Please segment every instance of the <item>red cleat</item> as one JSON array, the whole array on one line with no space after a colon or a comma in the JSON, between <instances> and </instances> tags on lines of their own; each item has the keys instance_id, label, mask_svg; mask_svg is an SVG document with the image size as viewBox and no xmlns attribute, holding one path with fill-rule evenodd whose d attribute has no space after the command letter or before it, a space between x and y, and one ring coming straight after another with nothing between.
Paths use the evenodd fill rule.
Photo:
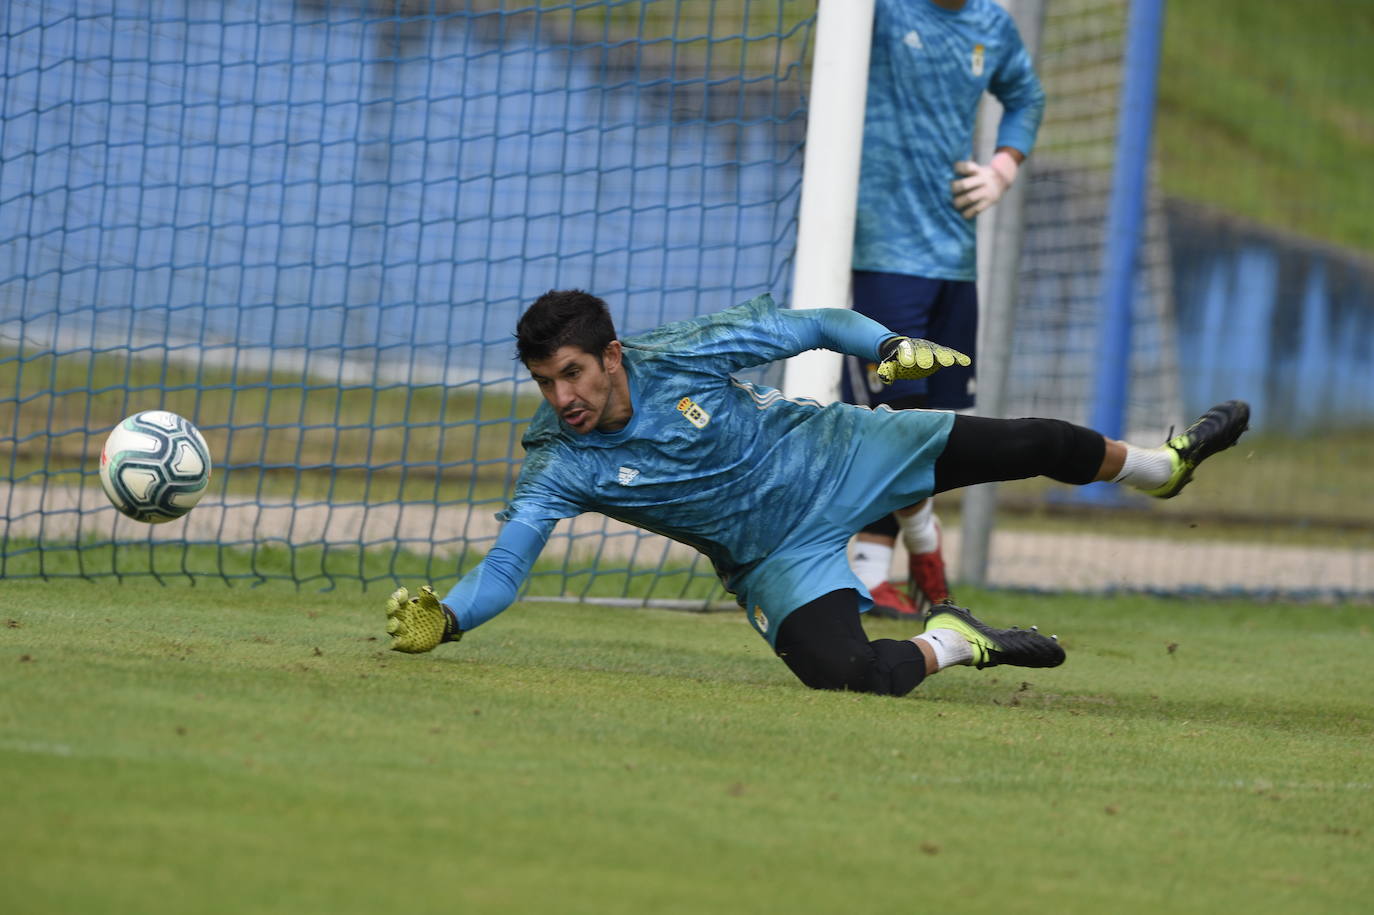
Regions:
<instances>
[{"instance_id":1,"label":"red cleat","mask_svg":"<svg viewBox=\"0 0 1374 915\"><path fill-rule=\"evenodd\" d=\"M909 556L908 569L909 573L908 592L912 604L918 608L918 612L925 614L935 605L951 598L942 555L943 535L936 550L926 553L913 554Z\"/></svg>"},{"instance_id":2,"label":"red cleat","mask_svg":"<svg viewBox=\"0 0 1374 915\"><path fill-rule=\"evenodd\" d=\"M917 606L889 582L884 581L870 591L874 604L869 613L875 616L892 619L918 619L921 613Z\"/></svg>"}]
</instances>

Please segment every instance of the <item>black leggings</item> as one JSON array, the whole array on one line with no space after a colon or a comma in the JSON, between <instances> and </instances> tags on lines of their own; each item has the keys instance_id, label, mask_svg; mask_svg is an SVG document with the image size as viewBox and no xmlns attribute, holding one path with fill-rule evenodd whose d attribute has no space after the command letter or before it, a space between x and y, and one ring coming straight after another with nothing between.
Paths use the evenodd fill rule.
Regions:
<instances>
[{"instance_id":1,"label":"black leggings","mask_svg":"<svg viewBox=\"0 0 1374 915\"><path fill-rule=\"evenodd\" d=\"M814 689L843 690L901 696L911 692L925 677L925 661L917 646L909 640L881 639L870 641L863 628L858 607L859 593L851 588L831 592L796 609L782 621L776 640L776 652L803 684Z\"/></svg>"},{"instance_id":2,"label":"black leggings","mask_svg":"<svg viewBox=\"0 0 1374 915\"><path fill-rule=\"evenodd\" d=\"M975 484L1043 476L1065 483L1081 485L1094 481L1105 454L1105 440L1099 432L1061 420L1036 418L1006 419L956 415L944 450L936 461L934 492L938 493ZM890 514L864 527L865 532L897 537L897 523Z\"/></svg>"},{"instance_id":3,"label":"black leggings","mask_svg":"<svg viewBox=\"0 0 1374 915\"><path fill-rule=\"evenodd\" d=\"M835 590L793 611L782 621L776 641L776 652L805 685L814 689L843 690L899 696L909 693L925 678L924 658L913 642L888 639L869 640L861 624L856 590ZM1001 419L956 415L946 447L935 464L935 493L979 483L1045 476L1071 485L1094 481L1105 454L1105 438L1095 431L1056 419Z\"/></svg>"}]
</instances>

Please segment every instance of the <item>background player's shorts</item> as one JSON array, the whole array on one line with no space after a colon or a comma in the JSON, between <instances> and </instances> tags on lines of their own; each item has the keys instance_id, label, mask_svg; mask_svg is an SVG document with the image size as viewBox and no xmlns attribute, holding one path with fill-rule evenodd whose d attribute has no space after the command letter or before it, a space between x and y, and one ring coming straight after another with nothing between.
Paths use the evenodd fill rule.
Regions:
<instances>
[{"instance_id":1,"label":"background player's shorts","mask_svg":"<svg viewBox=\"0 0 1374 915\"><path fill-rule=\"evenodd\" d=\"M976 360L978 309L976 283L856 270L853 274L853 309L903 336L928 339L960 351ZM945 368L926 379L902 380L886 386L876 379L876 364L850 356L845 356L841 397L847 403L870 406L886 403L898 408L916 406L950 410L965 409L974 406L974 366Z\"/></svg>"}]
</instances>

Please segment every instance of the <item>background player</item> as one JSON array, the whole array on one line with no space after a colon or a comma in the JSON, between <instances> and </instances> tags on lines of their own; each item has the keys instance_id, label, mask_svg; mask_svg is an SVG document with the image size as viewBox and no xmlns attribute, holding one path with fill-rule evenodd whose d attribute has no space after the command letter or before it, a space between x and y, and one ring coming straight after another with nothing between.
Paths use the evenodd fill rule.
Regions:
<instances>
[{"instance_id":1,"label":"background player","mask_svg":"<svg viewBox=\"0 0 1374 915\"><path fill-rule=\"evenodd\" d=\"M1044 109L1044 94L1011 16L992 0L878 0L875 10L852 275L854 309L903 335L934 340L974 355L978 321L975 216L994 204L1016 178L1018 168L1033 146ZM905 615L949 597L937 520L929 500L904 518L880 517L857 536L853 567L885 615ZM966 409L974 405L974 368L957 366L926 379L899 380L889 387L879 382L871 359L847 358L841 396L850 403L908 408ZM986 89L1004 105L993 157L986 165L972 161L973 135L979 101ZM909 557L909 600L887 582L899 524Z\"/></svg>"},{"instance_id":2,"label":"background player","mask_svg":"<svg viewBox=\"0 0 1374 915\"><path fill-rule=\"evenodd\" d=\"M387 601L392 649L423 653L480 625L510 606L558 520L594 510L690 545L706 555L753 625L804 684L811 687L904 695L929 674L954 664L1054 666L1064 659L1057 642L1030 630L996 630L951 605L938 605L918 637L868 640L858 615L872 605L868 592L849 569L845 548L851 536L872 518L912 507L936 491L992 480L1044 475L1070 484L1112 479L1169 498L1185 487L1199 461L1234 443L1246 427L1248 407L1236 401L1215 407L1165 447L1147 449L1109 440L1087 428L1049 419L999 420L932 411L874 411L848 405L788 400L775 390L735 379L732 372L821 347L876 360L885 378L918 376L969 362L966 356L939 345L900 336L848 309L779 310L768 297L620 341L602 299L574 290L545 293L517 324L517 351L545 398L523 439L527 454L498 539L486 557L441 600L427 587L414 596L401 588Z\"/></svg>"}]
</instances>

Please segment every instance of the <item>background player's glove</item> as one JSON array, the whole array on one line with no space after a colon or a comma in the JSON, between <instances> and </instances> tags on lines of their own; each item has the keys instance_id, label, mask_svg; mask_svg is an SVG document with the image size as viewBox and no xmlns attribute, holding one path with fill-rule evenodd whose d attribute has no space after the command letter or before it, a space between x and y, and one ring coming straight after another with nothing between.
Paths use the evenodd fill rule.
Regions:
<instances>
[{"instance_id":1,"label":"background player's glove","mask_svg":"<svg viewBox=\"0 0 1374 915\"><path fill-rule=\"evenodd\" d=\"M973 161L955 162L954 168L957 173L966 177L950 182L954 205L965 219L971 219L995 204L1015 180L1020 166L1014 156L1004 150L996 153L986 166Z\"/></svg>"},{"instance_id":2,"label":"background player's glove","mask_svg":"<svg viewBox=\"0 0 1374 915\"><path fill-rule=\"evenodd\" d=\"M889 384L896 380L921 379L933 374L941 368L955 365L968 366L972 363L970 357L956 350L927 340L894 336L883 341L879 348L880 362L877 369L877 376L885 383Z\"/></svg>"},{"instance_id":3,"label":"background player's glove","mask_svg":"<svg viewBox=\"0 0 1374 915\"><path fill-rule=\"evenodd\" d=\"M392 637L390 649L413 654L427 652L444 642L461 640L462 634L455 615L441 603L431 588L426 585L413 597L404 586L395 591L387 601L387 631Z\"/></svg>"}]
</instances>

